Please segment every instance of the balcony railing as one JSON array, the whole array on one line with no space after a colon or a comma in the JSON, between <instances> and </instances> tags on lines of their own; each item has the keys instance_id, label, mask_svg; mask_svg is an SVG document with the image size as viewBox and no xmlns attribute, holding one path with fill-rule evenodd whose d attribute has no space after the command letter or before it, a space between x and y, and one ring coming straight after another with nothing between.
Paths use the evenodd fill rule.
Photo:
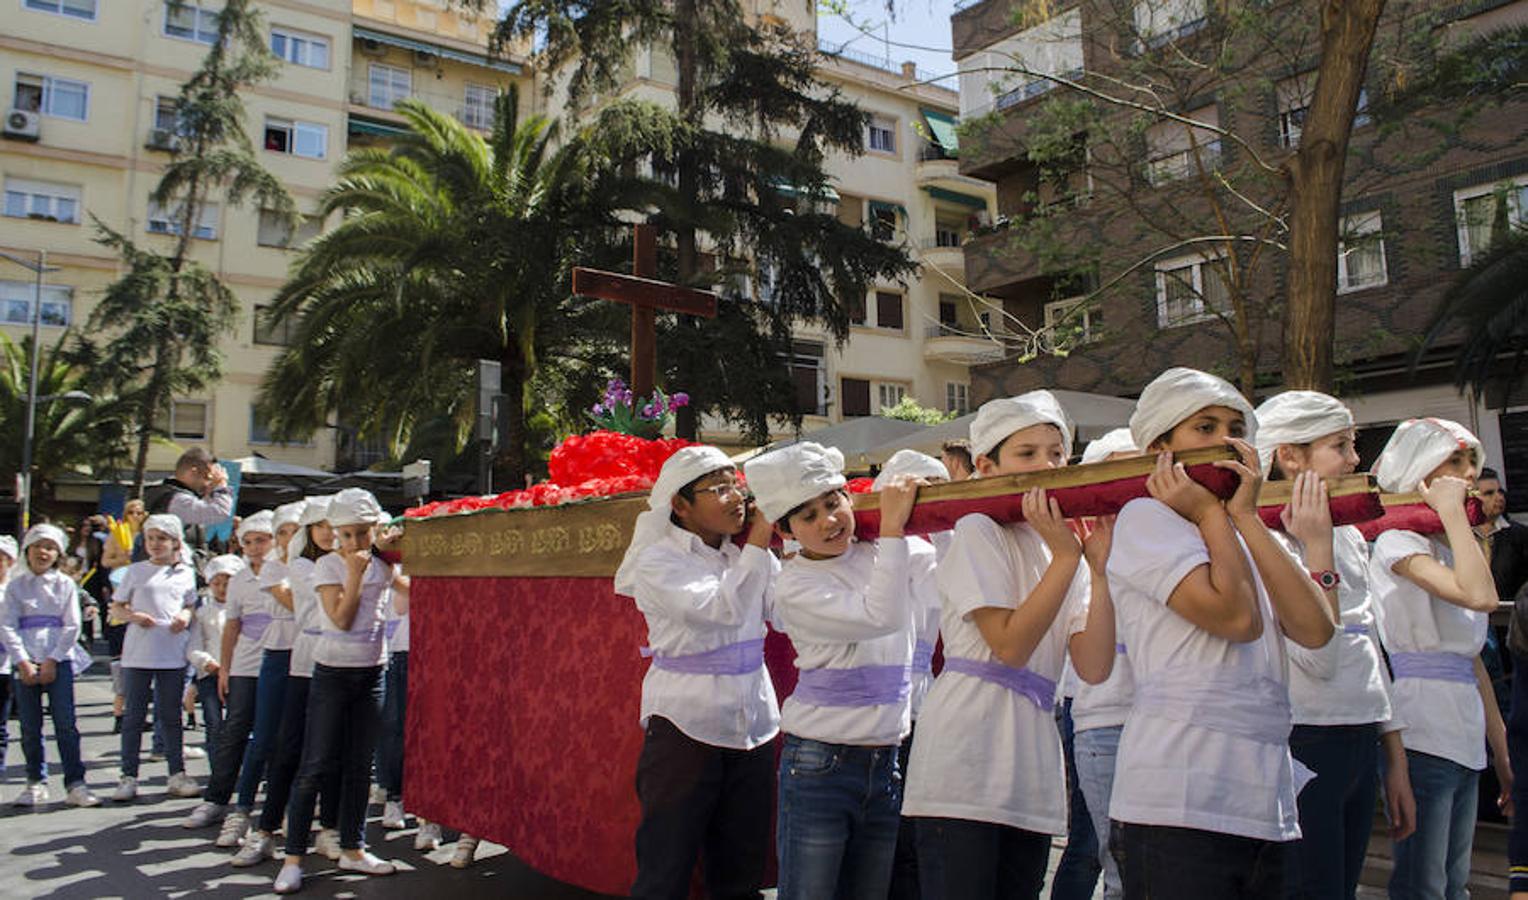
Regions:
<instances>
[{"instance_id":1,"label":"balcony railing","mask_svg":"<svg viewBox=\"0 0 1528 900\"><path fill-rule=\"evenodd\" d=\"M488 132L492 127L493 110L491 105L469 104L463 95L417 90L401 96L395 92L383 92L374 94L365 86L350 89L349 100L352 106L361 106L385 112L394 112L396 103L404 99L420 99L434 110L453 116L470 128Z\"/></svg>"},{"instance_id":2,"label":"balcony railing","mask_svg":"<svg viewBox=\"0 0 1528 900\"><path fill-rule=\"evenodd\" d=\"M841 44L836 44L819 36L818 51L825 55L842 59L896 74L903 74L903 65L885 57L879 57L873 54L850 49ZM913 77L920 81L933 81L947 76L929 72L919 67L913 67Z\"/></svg>"}]
</instances>

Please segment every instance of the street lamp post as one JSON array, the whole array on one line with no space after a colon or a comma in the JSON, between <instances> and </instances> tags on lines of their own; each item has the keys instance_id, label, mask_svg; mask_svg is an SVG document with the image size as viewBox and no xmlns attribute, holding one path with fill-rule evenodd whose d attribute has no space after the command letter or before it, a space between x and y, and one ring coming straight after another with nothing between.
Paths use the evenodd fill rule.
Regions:
<instances>
[{"instance_id":1,"label":"street lamp post","mask_svg":"<svg viewBox=\"0 0 1528 900\"><path fill-rule=\"evenodd\" d=\"M31 335L32 340L27 403L20 480L21 493L18 498L19 504L21 532L25 532L30 526L30 506L32 491L32 459L36 413L40 342L40 328L42 291L45 272L58 271L57 267L49 267L46 261L47 255L45 250L38 250L36 264L1 251L0 256L33 272L35 276L32 310Z\"/></svg>"}]
</instances>

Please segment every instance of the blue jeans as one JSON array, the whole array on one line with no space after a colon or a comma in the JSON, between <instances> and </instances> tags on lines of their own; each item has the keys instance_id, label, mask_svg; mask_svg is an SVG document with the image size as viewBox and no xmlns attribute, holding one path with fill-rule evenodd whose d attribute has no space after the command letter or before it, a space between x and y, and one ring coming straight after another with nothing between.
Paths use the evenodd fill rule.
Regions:
<instances>
[{"instance_id":1,"label":"blue jeans","mask_svg":"<svg viewBox=\"0 0 1528 900\"><path fill-rule=\"evenodd\" d=\"M210 761L213 757L222 728L224 710L222 702L218 695L217 686L217 676L215 675L197 677L195 681L198 703L202 713L205 746Z\"/></svg>"},{"instance_id":2,"label":"blue jeans","mask_svg":"<svg viewBox=\"0 0 1528 900\"><path fill-rule=\"evenodd\" d=\"M1292 844L1286 858L1285 897L1291 900L1341 900L1354 896L1360 878L1373 823L1378 788L1379 726L1371 725L1295 726L1290 737L1291 755L1318 775L1299 793L1298 804L1302 838Z\"/></svg>"},{"instance_id":3,"label":"blue jeans","mask_svg":"<svg viewBox=\"0 0 1528 900\"><path fill-rule=\"evenodd\" d=\"M265 650L263 656L256 692L254 723L251 740L246 748L237 785L237 808L248 811L253 808L257 792L264 773L268 755L275 742L281 721L290 664L291 650Z\"/></svg>"},{"instance_id":4,"label":"blue jeans","mask_svg":"<svg viewBox=\"0 0 1528 900\"><path fill-rule=\"evenodd\" d=\"M370 772L381 721L382 667L334 667L317 664L310 684L301 765L287 812L286 855L300 856L306 853L315 804L323 785L339 780L338 822L342 849L357 850L364 846L364 829L370 782Z\"/></svg>"},{"instance_id":5,"label":"blue jeans","mask_svg":"<svg viewBox=\"0 0 1528 900\"><path fill-rule=\"evenodd\" d=\"M1394 845L1394 868L1388 887L1391 900L1465 900L1477 809L1479 772L1434 755L1406 750L1409 773L1417 808L1417 829L1413 835Z\"/></svg>"},{"instance_id":6,"label":"blue jeans","mask_svg":"<svg viewBox=\"0 0 1528 900\"><path fill-rule=\"evenodd\" d=\"M779 861L778 900L815 900L832 897L842 900L884 900L888 896L899 823L903 780L897 760L898 746L857 746L833 744L786 735L780 762L777 837Z\"/></svg>"},{"instance_id":7,"label":"blue jeans","mask_svg":"<svg viewBox=\"0 0 1528 900\"><path fill-rule=\"evenodd\" d=\"M1037 900L1042 892L1050 848L1050 836L994 823L950 818L918 817L917 834L921 891L924 900Z\"/></svg>"},{"instance_id":8,"label":"blue jeans","mask_svg":"<svg viewBox=\"0 0 1528 900\"><path fill-rule=\"evenodd\" d=\"M1120 900L1123 896L1123 885L1116 862L1107 845L1111 829L1108 815L1120 739L1123 726L1111 726L1078 732L1075 736L1075 759L1078 783L1085 797L1095 834L1099 836L1100 859L1103 867L1104 900Z\"/></svg>"},{"instance_id":9,"label":"blue jeans","mask_svg":"<svg viewBox=\"0 0 1528 900\"><path fill-rule=\"evenodd\" d=\"M1068 697L1056 711L1058 730L1062 738L1068 794L1068 828L1067 841L1052 884L1050 900L1091 900L1100 874L1099 839L1089 812L1089 806L1080 786L1074 750L1074 727L1071 711L1073 700Z\"/></svg>"},{"instance_id":10,"label":"blue jeans","mask_svg":"<svg viewBox=\"0 0 1528 900\"><path fill-rule=\"evenodd\" d=\"M408 651L399 651L391 655L384 677L384 699L382 715L382 730L377 753L377 782L386 792L389 800L402 801L403 795L404 735L406 714L408 662Z\"/></svg>"},{"instance_id":11,"label":"blue jeans","mask_svg":"<svg viewBox=\"0 0 1528 900\"><path fill-rule=\"evenodd\" d=\"M74 673L68 661L57 663L57 675L53 682L46 685L26 685L17 676L12 682L21 723L23 750L28 782L42 782L47 778L43 737L42 695L48 695L55 736L64 769L65 785L69 787L84 782L86 770L82 760L80 738L76 722L74 691Z\"/></svg>"},{"instance_id":12,"label":"blue jeans","mask_svg":"<svg viewBox=\"0 0 1528 900\"><path fill-rule=\"evenodd\" d=\"M154 712L165 739L164 749L169 773L173 775L184 770L182 735L179 698L184 682L184 667L169 669L148 669L123 667L122 672L126 700L121 740L121 773L127 777L138 777L142 732L152 694L159 699L154 704Z\"/></svg>"}]
</instances>

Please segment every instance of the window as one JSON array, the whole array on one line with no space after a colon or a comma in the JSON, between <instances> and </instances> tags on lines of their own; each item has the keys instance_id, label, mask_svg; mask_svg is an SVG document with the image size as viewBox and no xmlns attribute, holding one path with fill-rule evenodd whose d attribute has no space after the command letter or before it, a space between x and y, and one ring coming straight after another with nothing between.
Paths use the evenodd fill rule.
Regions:
<instances>
[{"instance_id":1,"label":"window","mask_svg":"<svg viewBox=\"0 0 1528 900\"><path fill-rule=\"evenodd\" d=\"M269 420L260 411L256 405L250 405L249 433L248 442L251 444L293 446L314 446L313 439L290 441L279 441L274 438ZM368 465L387 457L385 450L379 459L369 460Z\"/></svg>"},{"instance_id":2,"label":"window","mask_svg":"<svg viewBox=\"0 0 1528 900\"><path fill-rule=\"evenodd\" d=\"M1068 338L1075 337L1078 342L1086 343L1100 339L1103 314L1096 304L1082 305L1082 298L1069 298L1046 303L1044 307L1045 326Z\"/></svg>"},{"instance_id":3,"label":"window","mask_svg":"<svg viewBox=\"0 0 1528 900\"><path fill-rule=\"evenodd\" d=\"M30 325L32 320L32 305L36 292L36 284L30 281L0 281L0 322L16 325ZM67 286L44 284L41 293L42 298L40 320L42 325L54 327L68 327L72 320L72 288Z\"/></svg>"},{"instance_id":4,"label":"window","mask_svg":"<svg viewBox=\"0 0 1528 900\"><path fill-rule=\"evenodd\" d=\"M1057 83L1044 76L1077 77L1084 72L1084 44L1082 34L1082 14L1077 8L1049 18L980 52L969 54L958 62L961 119L967 120L988 112L994 105L999 109L1009 108L1049 92Z\"/></svg>"},{"instance_id":5,"label":"window","mask_svg":"<svg viewBox=\"0 0 1528 900\"><path fill-rule=\"evenodd\" d=\"M175 97L159 96L156 100L153 128L173 134L181 134L184 130L184 125L177 111L178 101Z\"/></svg>"},{"instance_id":6,"label":"window","mask_svg":"<svg viewBox=\"0 0 1528 900\"><path fill-rule=\"evenodd\" d=\"M88 20L94 20L97 15L97 0L24 0L24 7L30 10L46 12Z\"/></svg>"},{"instance_id":7,"label":"window","mask_svg":"<svg viewBox=\"0 0 1528 900\"><path fill-rule=\"evenodd\" d=\"M905 385L886 383L880 383L876 385L879 408L884 410L898 405L906 395L906 389Z\"/></svg>"},{"instance_id":8,"label":"window","mask_svg":"<svg viewBox=\"0 0 1528 900\"><path fill-rule=\"evenodd\" d=\"M290 221L285 217L271 210L261 209L259 215L257 242L259 246L286 248L300 247L319 234L322 230L322 221L316 216L302 216L294 231Z\"/></svg>"},{"instance_id":9,"label":"window","mask_svg":"<svg viewBox=\"0 0 1528 900\"><path fill-rule=\"evenodd\" d=\"M494 107L498 92L494 87L471 84L466 84L461 119L468 127L485 130L491 129L494 115Z\"/></svg>"},{"instance_id":10,"label":"window","mask_svg":"<svg viewBox=\"0 0 1528 900\"><path fill-rule=\"evenodd\" d=\"M1456 192L1454 199L1458 226L1461 267L1468 267L1473 260L1488 252L1496 236L1496 230L1499 225L1522 227L1528 220L1528 175L1511 181L1479 186Z\"/></svg>"},{"instance_id":11,"label":"window","mask_svg":"<svg viewBox=\"0 0 1528 900\"><path fill-rule=\"evenodd\" d=\"M1187 258L1157 264L1156 283L1159 327L1170 328L1210 319L1218 312L1229 309L1229 290L1220 267L1215 259Z\"/></svg>"},{"instance_id":12,"label":"window","mask_svg":"<svg viewBox=\"0 0 1528 900\"><path fill-rule=\"evenodd\" d=\"M23 218L73 224L78 223L81 191L79 187L54 183L7 177L4 184L4 201L3 214L8 217Z\"/></svg>"},{"instance_id":13,"label":"window","mask_svg":"<svg viewBox=\"0 0 1528 900\"><path fill-rule=\"evenodd\" d=\"M948 220L936 221L935 232L935 246L941 248L958 248L962 246L965 227L962 223Z\"/></svg>"},{"instance_id":14,"label":"window","mask_svg":"<svg viewBox=\"0 0 1528 900\"><path fill-rule=\"evenodd\" d=\"M81 81L17 72L14 87L13 107L17 109L38 112L51 117L64 118L83 122L88 119L89 98L89 85Z\"/></svg>"},{"instance_id":15,"label":"window","mask_svg":"<svg viewBox=\"0 0 1528 900\"><path fill-rule=\"evenodd\" d=\"M217 40L218 28L218 12L185 3L166 1L163 34L174 38L199 42L210 45Z\"/></svg>"},{"instance_id":16,"label":"window","mask_svg":"<svg viewBox=\"0 0 1528 900\"><path fill-rule=\"evenodd\" d=\"M368 84L369 88L369 105L376 108L391 109L399 101L407 98L412 95L411 72L401 68L371 62L369 66Z\"/></svg>"},{"instance_id":17,"label":"window","mask_svg":"<svg viewBox=\"0 0 1528 900\"><path fill-rule=\"evenodd\" d=\"M265 305L256 305L254 309L253 324L253 339L255 344L273 346L288 346L292 344L298 328L297 317L289 316L279 321L275 320L272 315L272 307Z\"/></svg>"},{"instance_id":18,"label":"window","mask_svg":"<svg viewBox=\"0 0 1528 900\"><path fill-rule=\"evenodd\" d=\"M878 116L872 116L867 126L866 146L871 150L886 153L896 153L896 120Z\"/></svg>"},{"instance_id":19,"label":"window","mask_svg":"<svg viewBox=\"0 0 1528 900\"><path fill-rule=\"evenodd\" d=\"M1279 138L1281 146L1290 149L1298 148L1304 122L1308 112L1315 86L1316 72L1310 71L1282 81L1276 87L1276 93L1279 116ZM1367 111L1367 89L1361 89L1357 100L1352 128L1362 128L1373 121Z\"/></svg>"},{"instance_id":20,"label":"window","mask_svg":"<svg viewBox=\"0 0 1528 900\"><path fill-rule=\"evenodd\" d=\"M1211 171L1218 165L1221 148L1219 136L1211 127L1218 127L1218 111L1213 104L1185 113L1185 118L1210 127L1191 126L1176 120L1168 120L1151 125L1146 132L1147 154L1147 178L1153 184L1161 184L1188 177L1197 173L1199 164Z\"/></svg>"},{"instance_id":21,"label":"window","mask_svg":"<svg viewBox=\"0 0 1528 900\"><path fill-rule=\"evenodd\" d=\"M326 156L327 142L327 127L321 124L266 117L263 147L269 151L322 160Z\"/></svg>"},{"instance_id":22,"label":"window","mask_svg":"<svg viewBox=\"0 0 1528 900\"><path fill-rule=\"evenodd\" d=\"M969 411L969 386L963 383L949 382L946 385L946 411L960 415L966 415Z\"/></svg>"},{"instance_id":23,"label":"window","mask_svg":"<svg viewBox=\"0 0 1528 900\"><path fill-rule=\"evenodd\" d=\"M938 319L941 329L952 329L958 326L958 309L961 298L956 295L940 294L938 302Z\"/></svg>"},{"instance_id":24,"label":"window","mask_svg":"<svg viewBox=\"0 0 1528 900\"><path fill-rule=\"evenodd\" d=\"M1203 27L1206 16L1206 0L1141 0L1134 6L1134 23L1143 48L1156 48L1191 34Z\"/></svg>"},{"instance_id":25,"label":"window","mask_svg":"<svg viewBox=\"0 0 1528 900\"><path fill-rule=\"evenodd\" d=\"M147 223L147 231L155 234L178 235L180 231L181 212L179 207L173 210L165 210L151 200L149 204ZM195 238L209 240L217 239L219 208L218 203L205 203L201 208L193 234Z\"/></svg>"},{"instance_id":26,"label":"window","mask_svg":"<svg viewBox=\"0 0 1528 900\"><path fill-rule=\"evenodd\" d=\"M819 343L797 341L793 343L790 367L795 389L797 409L805 415L825 415L825 390L824 347Z\"/></svg>"},{"instance_id":27,"label":"window","mask_svg":"<svg viewBox=\"0 0 1528 900\"><path fill-rule=\"evenodd\" d=\"M282 28L272 27L270 45L272 54L287 62L297 65L327 70L329 66L329 40L325 37L298 32Z\"/></svg>"},{"instance_id":28,"label":"window","mask_svg":"<svg viewBox=\"0 0 1528 900\"><path fill-rule=\"evenodd\" d=\"M868 325L866 298L862 295L858 295L850 300L849 317L852 325L863 326Z\"/></svg>"},{"instance_id":29,"label":"window","mask_svg":"<svg viewBox=\"0 0 1528 900\"><path fill-rule=\"evenodd\" d=\"M879 241L888 242L894 240L897 229L897 214L896 207L890 204L876 201L870 201L870 226L872 237Z\"/></svg>"},{"instance_id":30,"label":"window","mask_svg":"<svg viewBox=\"0 0 1528 900\"><path fill-rule=\"evenodd\" d=\"M1346 217L1340 224L1338 259L1338 293L1385 285L1388 281L1380 211L1374 211Z\"/></svg>"},{"instance_id":31,"label":"window","mask_svg":"<svg viewBox=\"0 0 1528 900\"><path fill-rule=\"evenodd\" d=\"M843 418L867 416L872 414L870 384L868 380L852 378L840 378L840 411Z\"/></svg>"},{"instance_id":32,"label":"window","mask_svg":"<svg viewBox=\"0 0 1528 900\"><path fill-rule=\"evenodd\" d=\"M904 327L903 304L903 296L899 293L883 291L875 292L877 311L877 320L876 324L878 328L901 331Z\"/></svg>"},{"instance_id":33,"label":"window","mask_svg":"<svg viewBox=\"0 0 1528 900\"><path fill-rule=\"evenodd\" d=\"M157 427L168 433L172 440L190 440L197 441L206 440L208 436L208 403L204 401L186 401L176 400L171 403L168 413L155 423Z\"/></svg>"}]
</instances>

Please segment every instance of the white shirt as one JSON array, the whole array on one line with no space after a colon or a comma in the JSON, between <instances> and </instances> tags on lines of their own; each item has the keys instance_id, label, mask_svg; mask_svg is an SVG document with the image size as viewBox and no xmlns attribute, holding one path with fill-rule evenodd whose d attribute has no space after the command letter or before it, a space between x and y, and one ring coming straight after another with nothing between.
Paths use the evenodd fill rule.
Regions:
<instances>
[{"instance_id":1,"label":"white shirt","mask_svg":"<svg viewBox=\"0 0 1528 900\"><path fill-rule=\"evenodd\" d=\"M1308 649L1286 638L1286 649L1291 663L1289 691L1295 725L1343 725L1391 722L1389 679L1380 656L1368 575L1369 548L1356 526L1334 528L1333 541L1334 566L1340 578L1337 593L1341 620L1330 641L1321 648ZM1275 531L1274 536L1303 564L1303 548L1287 534Z\"/></svg>"},{"instance_id":2,"label":"white shirt","mask_svg":"<svg viewBox=\"0 0 1528 900\"><path fill-rule=\"evenodd\" d=\"M148 628L130 622L125 633L121 665L126 668L159 669L183 669L186 665L186 648L190 640L189 629L176 634L170 631L170 620L181 611L195 606L197 601L196 580L193 569L183 562L162 566L148 561L140 561L129 566L114 593L114 601L128 605L133 612L148 612L157 624Z\"/></svg>"},{"instance_id":3,"label":"white shirt","mask_svg":"<svg viewBox=\"0 0 1528 900\"><path fill-rule=\"evenodd\" d=\"M915 634L915 667L912 674L911 703L911 714L913 721L917 720L923 702L934 681L932 671L917 666L917 645L926 645L931 660L933 648L937 646L940 628L941 600L935 580L931 589L921 594L927 601L916 606L913 611L913 622ZM950 532L946 531L922 537L908 537L910 549L925 543L935 550L935 565L949 545Z\"/></svg>"},{"instance_id":4,"label":"white shirt","mask_svg":"<svg viewBox=\"0 0 1528 900\"><path fill-rule=\"evenodd\" d=\"M262 566L257 581L261 594L265 599L271 620L263 635L262 646L265 650L282 651L291 649L298 630L294 611L286 608L270 592L271 587L279 586L290 587L288 574L290 570L288 564L280 561L273 552Z\"/></svg>"},{"instance_id":5,"label":"white shirt","mask_svg":"<svg viewBox=\"0 0 1528 900\"><path fill-rule=\"evenodd\" d=\"M386 646L384 636L385 610L390 598L391 568L373 555L361 578L359 606L349 628L340 628L322 608L319 616L322 632L314 653L314 662L333 667L368 667L381 665L385 658ZM349 576L346 560L338 552L329 552L317 561L313 581L315 589L330 586L344 587Z\"/></svg>"},{"instance_id":6,"label":"white shirt","mask_svg":"<svg viewBox=\"0 0 1528 900\"><path fill-rule=\"evenodd\" d=\"M314 561L300 556L288 566L287 583L293 594L294 615L298 631L293 642L289 673L292 677L312 678L314 655L321 632L321 619L323 615L313 582L316 566Z\"/></svg>"},{"instance_id":7,"label":"white shirt","mask_svg":"<svg viewBox=\"0 0 1528 900\"><path fill-rule=\"evenodd\" d=\"M780 565L768 551L748 544L740 550L729 540L714 550L692 533L673 525L663 538L643 550L638 560L633 600L647 622L649 648L657 655L682 656L698 654L745 641L763 639L771 581ZM779 731L780 713L768 670L761 664L756 671L740 675L685 674L650 666L643 680L640 723L645 728L651 716L664 717L690 738L709 745L748 750L770 741Z\"/></svg>"},{"instance_id":8,"label":"white shirt","mask_svg":"<svg viewBox=\"0 0 1528 900\"><path fill-rule=\"evenodd\" d=\"M236 642L228 673L230 677L258 678L262 664L265 633L269 626L272 598L259 588L259 576L247 566L231 575L228 587L225 623L237 620L241 623L241 629Z\"/></svg>"},{"instance_id":9,"label":"white shirt","mask_svg":"<svg viewBox=\"0 0 1528 900\"><path fill-rule=\"evenodd\" d=\"M1473 659L1482 651L1489 617L1433 596L1415 583L1392 572L1394 564L1415 555L1430 555L1446 566L1453 567L1453 553L1445 541L1402 530L1382 532L1374 545L1369 574L1379 611L1379 626L1385 647L1391 654L1418 652L1449 652ZM1394 681L1392 699L1397 714L1406 724L1401 740L1406 749L1442 757L1470 769L1483 770L1487 764L1484 707L1476 684L1417 678L1401 678Z\"/></svg>"},{"instance_id":10,"label":"white shirt","mask_svg":"<svg viewBox=\"0 0 1528 900\"><path fill-rule=\"evenodd\" d=\"M198 677L208 674L207 666L219 662L223 629L226 621L227 602L214 600L210 592L202 597L201 604L195 612L185 659L196 671Z\"/></svg>"},{"instance_id":11,"label":"white shirt","mask_svg":"<svg viewBox=\"0 0 1528 900\"><path fill-rule=\"evenodd\" d=\"M1075 677L1075 690L1072 712L1075 733L1102 728L1123 726L1134 703L1135 680L1127 646L1125 653L1116 652L1110 676L1102 683L1094 685ZM1117 644L1124 644L1118 622L1118 614L1116 610Z\"/></svg>"},{"instance_id":12,"label":"white shirt","mask_svg":"<svg viewBox=\"0 0 1528 900\"><path fill-rule=\"evenodd\" d=\"M73 663L81 624L76 582L56 569L50 569L39 575L26 568L6 584L3 595L3 608L0 612L0 637L10 658L15 661L26 660L39 663L50 658L58 663ZM40 618L57 619L59 624L41 624Z\"/></svg>"},{"instance_id":13,"label":"white shirt","mask_svg":"<svg viewBox=\"0 0 1528 900\"><path fill-rule=\"evenodd\" d=\"M396 608L397 593L390 588L388 602L386 606L385 634L388 654L409 652L410 640L409 617L407 613L400 614ZM401 575L401 567L394 567L394 576Z\"/></svg>"},{"instance_id":14,"label":"white shirt","mask_svg":"<svg viewBox=\"0 0 1528 900\"><path fill-rule=\"evenodd\" d=\"M914 615L931 605L937 596L933 547L928 542L886 537L875 542L854 542L838 557L814 561L801 554L785 562L775 584L772 623L789 636L796 651L795 665L802 672L872 666L911 667L915 642ZM818 705L802 701L799 689L781 705L781 729L790 735L822 742L866 746L896 746L911 730L911 674L908 670L908 694L899 701L871 706Z\"/></svg>"},{"instance_id":15,"label":"white shirt","mask_svg":"<svg viewBox=\"0 0 1528 900\"><path fill-rule=\"evenodd\" d=\"M1002 685L948 669L938 676L922 708L910 755L902 815L954 818L993 823L1040 833L1064 834L1067 826L1066 781L1060 738L1053 712ZM971 615L980 608L1015 609L1027 601L1051 562L1051 554L1038 534L1026 524L1000 525L985 515L971 514L957 521L951 546L939 562L937 580L943 602L941 625L946 657L998 662ZM1086 628L1090 581L1085 564L1080 566L1057 616L1032 653L1025 668L1052 681L1060 681L1069 637Z\"/></svg>"},{"instance_id":16,"label":"white shirt","mask_svg":"<svg viewBox=\"0 0 1528 900\"><path fill-rule=\"evenodd\" d=\"M1109 817L1129 823L1191 828L1272 841L1288 841L1300 837L1293 762L1286 742L1271 744L1164 717L1142 713L1139 701L1127 719L1121 740ZM1116 522L1107 572L1118 621L1138 686L1146 684L1155 674L1198 668L1208 673L1288 682L1284 642L1263 585L1248 554L1263 624L1261 637L1248 643L1233 642L1210 634L1167 607L1172 591L1197 567L1210 564L1209 552L1196 526L1157 500L1141 497L1126 504Z\"/></svg>"}]
</instances>

